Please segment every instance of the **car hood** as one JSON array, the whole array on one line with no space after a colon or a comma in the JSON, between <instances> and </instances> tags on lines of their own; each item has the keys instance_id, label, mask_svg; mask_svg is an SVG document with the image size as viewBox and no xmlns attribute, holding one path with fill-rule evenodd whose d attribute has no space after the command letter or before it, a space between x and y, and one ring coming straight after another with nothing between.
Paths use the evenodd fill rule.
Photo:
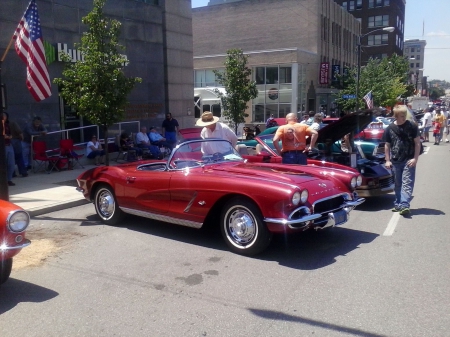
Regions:
<instances>
[{"instance_id":1,"label":"car hood","mask_svg":"<svg viewBox=\"0 0 450 337\"><path fill-rule=\"evenodd\" d=\"M232 175L233 179L240 177L247 179L257 179L265 182L269 181L277 181L280 183L300 185L308 182L320 180L328 180L322 174L318 168L298 165L273 164L265 163L240 163L233 165L214 165L204 169L221 175L226 174Z\"/></svg>"},{"instance_id":2,"label":"car hood","mask_svg":"<svg viewBox=\"0 0 450 337\"><path fill-rule=\"evenodd\" d=\"M362 110L360 111L351 113L344 116L338 120L332 123L327 125L318 131L318 136L317 143L325 143L328 139L333 143L339 140L347 134L353 131L355 135L364 129L372 122L373 114L371 110Z\"/></svg>"}]
</instances>

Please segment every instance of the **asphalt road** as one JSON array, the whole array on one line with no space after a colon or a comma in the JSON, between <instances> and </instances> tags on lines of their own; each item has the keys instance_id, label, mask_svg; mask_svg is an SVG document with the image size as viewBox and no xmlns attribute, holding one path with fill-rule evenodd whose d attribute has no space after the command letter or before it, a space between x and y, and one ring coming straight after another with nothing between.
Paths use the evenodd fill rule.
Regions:
<instances>
[{"instance_id":1,"label":"asphalt road","mask_svg":"<svg viewBox=\"0 0 450 337\"><path fill-rule=\"evenodd\" d=\"M256 336L450 336L450 209L448 195L450 184L450 145L433 146L420 158L411 218L404 218L391 213L392 196L369 200L351 213L350 221L343 226L320 232L308 232L287 238L278 236L267 251L254 259L230 253L220 235L212 231L191 229L129 216L122 227L109 227L100 223L91 204L35 217L29 232L32 242L28 256L41 256L39 264L14 269L10 280L0 288L0 336ZM20 254L14 263L22 263Z\"/></svg>"}]
</instances>

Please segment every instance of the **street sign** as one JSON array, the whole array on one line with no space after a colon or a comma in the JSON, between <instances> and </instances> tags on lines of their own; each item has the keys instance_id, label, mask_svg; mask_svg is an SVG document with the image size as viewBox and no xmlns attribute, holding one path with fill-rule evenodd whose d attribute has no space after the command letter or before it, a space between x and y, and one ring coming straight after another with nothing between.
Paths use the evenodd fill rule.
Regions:
<instances>
[{"instance_id":1,"label":"street sign","mask_svg":"<svg viewBox=\"0 0 450 337\"><path fill-rule=\"evenodd\" d=\"M350 95L342 95L342 98L345 99L352 99L356 98L356 95L352 95L354 94Z\"/></svg>"}]
</instances>

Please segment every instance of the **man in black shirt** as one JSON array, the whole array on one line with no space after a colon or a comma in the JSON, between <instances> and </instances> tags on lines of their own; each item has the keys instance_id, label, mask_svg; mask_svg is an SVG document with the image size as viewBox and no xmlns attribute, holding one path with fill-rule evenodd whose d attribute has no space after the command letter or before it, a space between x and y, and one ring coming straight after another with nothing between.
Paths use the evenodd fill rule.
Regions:
<instances>
[{"instance_id":1,"label":"man in black shirt","mask_svg":"<svg viewBox=\"0 0 450 337\"><path fill-rule=\"evenodd\" d=\"M385 167L393 169L395 184L395 198L393 211L398 212L402 215L409 215L410 211L410 203L414 186L416 167L420 151L420 140L418 127L414 121L407 120L408 111L406 106L402 105L394 108L394 115L395 121L388 126L384 131L383 140L386 142L385 147L385 156L386 162Z\"/></svg>"},{"instance_id":2,"label":"man in black shirt","mask_svg":"<svg viewBox=\"0 0 450 337\"><path fill-rule=\"evenodd\" d=\"M179 125L177 120L173 118L172 117L171 113L167 113L166 115L166 119L162 122L162 135L166 140L166 141L170 143L174 146L176 144L177 140L176 136L179 130Z\"/></svg>"}]
</instances>

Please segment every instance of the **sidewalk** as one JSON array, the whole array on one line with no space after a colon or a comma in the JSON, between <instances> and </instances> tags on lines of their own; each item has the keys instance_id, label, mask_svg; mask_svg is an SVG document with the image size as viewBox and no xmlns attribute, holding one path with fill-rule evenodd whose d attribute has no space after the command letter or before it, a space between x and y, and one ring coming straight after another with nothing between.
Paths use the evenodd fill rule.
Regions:
<instances>
[{"instance_id":1,"label":"sidewalk","mask_svg":"<svg viewBox=\"0 0 450 337\"><path fill-rule=\"evenodd\" d=\"M12 179L16 186L9 186L9 201L25 209L32 217L50 212L77 206L89 203L80 192L76 191L76 178L83 172L95 166L88 164L84 164L84 168L77 168L73 170L65 170L48 174L44 172L33 173L30 169L28 177L17 177ZM112 165L118 164L113 161Z\"/></svg>"}]
</instances>

